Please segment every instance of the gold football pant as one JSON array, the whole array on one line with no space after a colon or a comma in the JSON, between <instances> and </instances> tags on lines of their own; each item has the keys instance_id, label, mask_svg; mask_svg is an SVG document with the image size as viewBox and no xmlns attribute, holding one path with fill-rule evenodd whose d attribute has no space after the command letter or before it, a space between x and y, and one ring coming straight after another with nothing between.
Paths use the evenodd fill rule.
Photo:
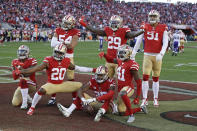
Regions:
<instances>
[{"instance_id":1,"label":"gold football pant","mask_svg":"<svg viewBox=\"0 0 197 131\"><path fill-rule=\"evenodd\" d=\"M127 108L126 109L126 105L125 105L123 100L122 99L120 95L118 95L118 102L117 100L118 111L122 113L123 112L125 112ZM127 92L127 96L130 97L134 94L134 89L130 88L132 87L127 86L123 87L120 91L121 92L122 91L126 91Z\"/></svg>"},{"instance_id":2,"label":"gold football pant","mask_svg":"<svg viewBox=\"0 0 197 131\"><path fill-rule=\"evenodd\" d=\"M57 84L47 83L41 87L41 88L45 89L46 93L46 94L50 95L56 93L65 92L69 93L77 91L80 87L81 89L82 83L80 82L71 81L67 81L60 84Z\"/></svg>"},{"instance_id":3,"label":"gold football pant","mask_svg":"<svg viewBox=\"0 0 197 131\"><path fill-rule=\"evenodd\" d=\"M105 65L108 69L109 75L108 74L109 78L113 79L111 78L115 77L113 76L117 74L117 67L118 65L113 63L109 63L107 61Z\"/></svg>"},{"instance_id":4,"label":"gold football pant","mask_svg":"<svg viewBox=\"0 0 197 131\"><path fill-rule=\"evenodd\" d=\"M74 78L74 70L70 70L68 68L66 73L67 77L68 80L73 80ZM74 60L73 57L69 57L71 61L72 64L74 64Z\"/></svg>"},{"instance_id":5,"label":"gold football pant","mask_svg":"<svg viewBox=\"0 0 197 131\"><path fill-rule=\"evenodd\" d=\"M20 106L18 105L22 104L22 96L20 88L21 89L19 86L15 91L13 96L12 103L13 106ZM32 93L36 91L36 86L34 86L30 84L28 84L28 94Z\"/></svg>"},{"instance_id":6,"label":"gold football pant","mask_svg":"<svg viewBox=\"0 0 197 131\"><path fill-rule=\"evenodd\" d=\"M144 55L143 66L143 74L146 75L150 75L150 74L152 70L152 76L155 77L159 77L160 75L162 65L162 61L156 61L156 56Z\"/></svg>"}]
</instances>

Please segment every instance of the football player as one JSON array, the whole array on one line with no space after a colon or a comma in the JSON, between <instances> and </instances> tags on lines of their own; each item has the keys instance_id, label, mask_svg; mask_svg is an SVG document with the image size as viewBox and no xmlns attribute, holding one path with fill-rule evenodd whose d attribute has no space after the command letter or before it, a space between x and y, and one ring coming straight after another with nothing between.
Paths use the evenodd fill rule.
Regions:
<instances>
[{"instance_id":1,"label":"football player","mask_svg":"<svg viewBox=\"0 0 197 131\"><path fill-rule=\"evenodd\" d=\"M74 58L73 60L74 54L74 49L76 46L78 42L78 39L80 35L80 31L77 29L75 27L76 20L75 19L72 15L68 14L69 15L64 16L62 20L62 23L60 28L56 28L54 35L52 38L51 43L51 47L53 48L57 45L61 44L65 44L67 48L67 53L66 51L65 57L71 58L70 59L72 64L74 64ZM68 81L74 81L74 70L70 70L68 69L66 73ZM48 101L48 105L54 105L56 102L56 94L52 94L52 96L50 100ZM72 92L73 100L75 100L77 95L77 92ZM79 106L78 108L80 108Z\"/></svg>"},{"instance_id":2,"label":"football player","mask_svg":"<svg viewBox=\"0 0 197 131\"><path fill-rule=\"evenodd\" d=\"M126 44L127 40L131 38L133 38L143 33L144 31L142 30L138 31L134 32L136 31L131 32L131 31L129 28L125 27L123 27L123 20L120 16L116 15L114 15L110 18L109 25L110 26L104 27L103 31L102 29L97 29L93 28L93 26L88 25L84 20L84 16L81 17L79 21L80 24L85 27L89 30L95 33L100 36L107 36L108 45L107 50L107 55L111 56L112 58L112 59L106 61L106 67L108 68L109 72L109 77L112 78L113 78L117 67L117 64L115 64L112 62L114 57L115 58L117 58L117 49L122 45Z\"/></svg>"},{"instance_id":3,"label":"football player","mask_svg":"<svg viewBox=\"0 0 197 131\"><path fill-rule=\"evenodd\" d=\"M153 82L152 86L154 97L154 102L153 100L154 106L158 107L159 105L158 101L159 85L159 78L161 70L162 60L163 57L165 53L166 49L168 45L168 37L167 26L164 24L160 24L160 16L159 12L155 10L151 10L148 15L148 19L149 23L143 23L141 27L142 28L146 31L141 35L138 38L132 54L131 59L133 59L135 57L136 53L139 48L141 43L142 43L143 37L145 42L144 49L143 69L143 76L142 87L143 99L141 105L148 105L148 101L147 96L149 88L149 77L152 70L152 78Z\"/></svg>"},{"instance_id":4,"label":"football player","mask_svg":"<svg viewBox=\"0 0 197 131\"><path fill-rule=\"evenodd\" d=\"M180 36L180 53L184 53L184 43L187 42L187 41L186 37L182 30L179 30Z\"/></svg>"},{"instance_id":5,"label":"football player","mask_svg":"<svg viewBox=\"0 0 197 131\"><path fill-rule=\"evenodd\" d=\"M65 117L69 117L71 114L76 108L76 103L81 103L81 99L84 105L89 104L92 108L93 106L93 110L98 110L98 111L94 119L95 123L96 122L100 121L101 117L108 111L112 113L116 113L117 112L117 108L116 104L113 103L113 99L115 84L114 80L109 78L108 75L108 71L107 67L103 66L100 66L97 68L96 69L94 77L93 75L90 81L81 88L78 91L78 95L80 99L75 100L71 105L69 108L65 108L65 107L58 103L57 105L59 109ZM89 96L88 94L84 93L85 91L89 90L89 89L94 91L95 96L93 97Z\"/></svg>"},{"instance_id":6,"label":"football player","mask_svg":"<svg viewBox=\"0 0 197 131\"><path fill-rule=\"evenodd\" d=\"M78 90L82 85L82 83L81 82L69 81L64 81L64 77L67 70L67 69L74 70L82 72L92 72L93 69L91 68L76 66L72 64L70 59L65 57L66 50L66 46L64 44L60 44L55 47L53 51L53 55L48 57L45 57L42 63L39 65L29 69L21 70L17 70L17 74L27 74L32 73L46 69L48 80L48 81L46 84L42 85L40 89L38 90L34 96L31 107L30 108L27 113L28 115L32 115L34 112L36 104L37 104L42 97L42 96L47 94L49 95L60 92L74 92Z\"/></svg>"},{"instance_id":7,"label":"football player","mask_svg":"<svg viewBox=\"0 0 197 131\"><path fill-rule=\"evenodd\" d=\"M12 75L14 80L20 79L19 80L18 88L15 90L14 95L12 101L12 105L15 106L19 106L21 103L21 109L27 109L28 107L28 103L30 103L32 102L32 98L29 95L29 93L33 93L36 89L36 84L35 73L28 74L24 75L20 75L16 73L17 69L27 69L31 67L33 67L37 64L37 60L34 58L30 58L29 56L30 52L29 47L25 45L22 45L18 48L17 53L18 58L13 60L12 63L12 70L13 68Z\"/></svg>"},{"instance_id":8,"label":"football player","mask_svg":"<svg viewBox=\"0 0 197 131\"><path fill-rule=\"evenodd\" d=\"M173 35L173 49L172 56L174 56L175 55L176 57L179 50L181 37L180 33L177 29Z\"/></svg>"},{"instance_id":9,"label":"football player","mask_svg":"<svg viewBox=\"0 0 197 131\"><path fill-rule=\"evenodd\" d=\"M129 116L129 119L126 121L129 123L133 122L135 120L134 113L142 111L147 114L147 110L145 105L141 106L137 108L132 109L131 107L131 103L129 97L131 97L134 93L134 85L132 82L134 77L134 79L137 85L137 91L135 99L133 101L134 104L139 104L139 98L141 94L141 80L138 73L139 67L138 63L137 63L129 58L132 52L132 48L130 46L126 45L123 45L118 48L117 57L118 58L114 59L113 60L114 63L118 64L117 70L118 80L118 100L117 104L118 106L118 110L120 114L124 114ZM106 60L111 59L111 56L108 55L103 53L101 56L105 57Z\"/></svg>"}]
</instances>

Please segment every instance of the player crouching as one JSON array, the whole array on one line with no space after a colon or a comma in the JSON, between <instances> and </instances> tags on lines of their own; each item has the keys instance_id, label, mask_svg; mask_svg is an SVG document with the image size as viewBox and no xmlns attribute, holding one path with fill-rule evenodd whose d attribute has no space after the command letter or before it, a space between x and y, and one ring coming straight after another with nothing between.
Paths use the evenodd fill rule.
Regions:
<instances>
[{"instance_id":1,"label":"player crouching","mask_svg":"<svg viewBox=\"0 0 197 131\"><path fill-rule=\"evenodd\" d=\"M130 58L132 51L131 47L127 45L123 45L119 47L117 53L117 59L113 59L108 55L104 54L104 52L99 54L100 57L105 57L106 60L111 61L114 63L118 64L117 70L118 80L118 93L119 91L118 98L118 103L117 101L118 108L118 112L119 110L120 114L123 114L129 117L127 121L129 123L133 122L135 119L134 114L137 112L143 111L146 115L148 112L145 105L137 108L131 108L131 102L129 98L134 94L134 85L132 82L134 77L134 79L137 85L137 95L133 102L133 103L138 105L139 103L139 99L141 92L141 80L138 73L139 67L138 63L130 59Z\"/></svg>"},{"instance_id":2,"label":"player crouching","mask_svg":"<svg viewBox=\"0 0 197 131\"><path fill-rule=\"evenodd\" d=\"M30 103L32 102L32 98L29 95L29 93L34 93L32 92L36 91L36 84L35 73L28 74L24 75L20 75L16 73L17 70L22 69L27 69L32 67L36 65L37 64L37 60L34 58L29 58L29 52L30 54L29 47L25 45L22 45L18 48L17 53L18 59L14 59L12 62L12 66L13 72L12 70L13 79L15 80L19 79L19 82L18 87L15 91L12 101L12 105L14 106L18 106L21 104L22 104L20 108L23 110L28 108L28 103Z\"/></svg>"},{"instance_id":3,"label":"player crouching","mask_svg":"<svg viewBox=\"0 0 197 131\"><path fill-rule=\"evenodd\" d=\"M117 112L117 108L116 104L113 103L113 99L114 93L115 83L113 79L109 79L108 74L108 69L104 66L99 66L96 70L95 74L88 83L78 90L78 95L79 97L73 102L69 108L66 108L59 103L58 102L57 106L62 114L66 117L69 117L74 110L76 109L76 105L79 103L83 104L83 107L89 108L90 113L91 113L95 110L99 110L98 111L94 119L95 122L99 122L102 116L107 112L111 113L115 113ZM94 91L95 97L92 97L85 93L84 92L88 90L90 90Z\"/></svg>"}]
</instances>

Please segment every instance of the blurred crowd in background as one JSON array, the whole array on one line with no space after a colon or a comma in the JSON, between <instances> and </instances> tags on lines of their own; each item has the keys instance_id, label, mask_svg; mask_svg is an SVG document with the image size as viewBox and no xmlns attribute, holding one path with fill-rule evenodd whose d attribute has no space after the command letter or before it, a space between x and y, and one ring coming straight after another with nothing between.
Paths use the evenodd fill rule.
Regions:
<instances>
[{"instance_id":1,"label":"blurred crowd in background","mask_svg":"<svg viewBox=\"0 0 197 131\"><path fill-rule=\"evenodd\" d=\"M185 3L169 4L171 3L149 3L133 2L127 3L123 2L119 3L112 0L109 2L102 0L19 0L0 0L0 22L1 20L0 29L0 35L4 35L7 41L14 40L34 40L35 36L34 29L36 23L38 26L38 35L36 39L39 40L48 41L52 36L53 30L60 25L63 16L69 13L74 16L78 20L81 16L85 15L88 23L98 28L102 28L108 25L110 17L115 14L121 16L124 20L124 24L131 28L131 30L137 30L142 22L143 21L147 21L148 12L152 9L155 9L159 11L161 16L161 23L169 24L172 23L190 25L197 30L197 4ZM76 25L81 31L82 35L86 35L88 39L91 35L91 39L98 38L80 26L77 21ZM12 28L10 29L4 29L2 23L7 24ZM196 37L193 35L193 39Z\"/></svg>"}]
</instances>

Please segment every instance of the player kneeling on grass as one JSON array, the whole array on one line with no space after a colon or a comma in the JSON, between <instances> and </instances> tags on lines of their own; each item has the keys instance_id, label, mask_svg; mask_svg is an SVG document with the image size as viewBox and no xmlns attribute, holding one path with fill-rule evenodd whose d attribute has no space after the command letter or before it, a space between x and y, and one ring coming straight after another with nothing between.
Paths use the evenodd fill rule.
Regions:
<instances>
[{"instance_id":1,"label":"player kneeling on grass","mask_svg":"<svg viewBox=\"0 0 197 131\"><path fill-rule=\"evenodd\" d=\"M117 70L118 80L118 93L119 91L118 98L118 103L117 101L118 106L118 110L120 114L128 115L129 117L130 118L126 121L129 123L134 121L135 120L134 113L142 111L147 114L147 110L145 105L137 108L132 109L131 107L131 103L129 98L134 94L134 84L132 83L133 79L134 77L134 79L137 84L137 95L133 102L135 104L139 104L139 99L141 92L141 80L138 73L139 67L138 63L130 59L130 54L131 56L132 51L131 47L127 45L123 45L119 47L117 53L117 59L114 59L107 55L102 52L98 55L102 58L103 57L109 61L118 64Z\"/></svg>"},{"instance_id":2,"label":"player kneeling on grass","mask_svg":"<svg viewBox=\"0 0 197 131\"><path fill-rule=\"evenodd\" d=\"M60 44L55 47L53 51L53 56L45 57L45 58L41 64L32 68L24 70L18 70L18 74L27 74L32 73L46 69L48 80L48 81L46 84L42 85L40 89L38 90L34 96L31 107L27 113L28 115L32 115L34 112L36 104L37 104L42 97L42 96L46 94L50 95L56 93L62 92L66 92L70 93L78 90L82 85L82 83L81 82L69 81L64 81L64 77L67 70L67 69L74 70L82 72L92 72L93 70L92 68L82 67L76 66L72 64L69 58L65 58L66 46L62 44Z\"/></svg>"},{"instance_id":3,"label":"player kneeling on grass","mask_svg":"<svg viewBox=\"0 0 197 131\"><path fill-rule=\"evenodd\" d=\"M97 123L106 112L115 113L117 112L117 107L113 102L113 97L114 93L115 83L113 79L109 79L108 74L108 69L104 66L99 66L96 70L95 74L88 83L78 90L78 95L79 97L73 102L69 108L66 108L59 103L57 105L59 109L65 117L69 117L74 110L76 109L76 105L82 101L84 107L88 107L87 105L89 105L89 108L90 113L94 111L93 110L98 110L98 111L94 119ZM93 90L95 94L95 97L92 97L85 93L82 92L89 90L87 89ZM91 110L91 107L92 108L94 109Z\"/></svg>"},{"instance_id":4,"label":"player kneeling on grass","mask_svg":"<svg viewBox=\"0 0 197 131\"><path fill-rule=\"evenodd\" d=\"M26 69L35 66L37 63L36 59L32 58L29 58L29 54L30 52L29 47L25 45L22 45L18 48L17 53L18 59L14 59L12 62L12 67L13 71L12 72L13 78L14 80L19 79L19 82L18 87L15 91L12 101L12 105L15 106L19 106L21 103L21 109L27 109L28 107L28 103L30 103L32 102L32 98L29 95L29 93L33 93L36 89L36 84L35 73L28 74L24 75L20 75L15 72L19 69Z\"/></svg>"}]
</instances>

